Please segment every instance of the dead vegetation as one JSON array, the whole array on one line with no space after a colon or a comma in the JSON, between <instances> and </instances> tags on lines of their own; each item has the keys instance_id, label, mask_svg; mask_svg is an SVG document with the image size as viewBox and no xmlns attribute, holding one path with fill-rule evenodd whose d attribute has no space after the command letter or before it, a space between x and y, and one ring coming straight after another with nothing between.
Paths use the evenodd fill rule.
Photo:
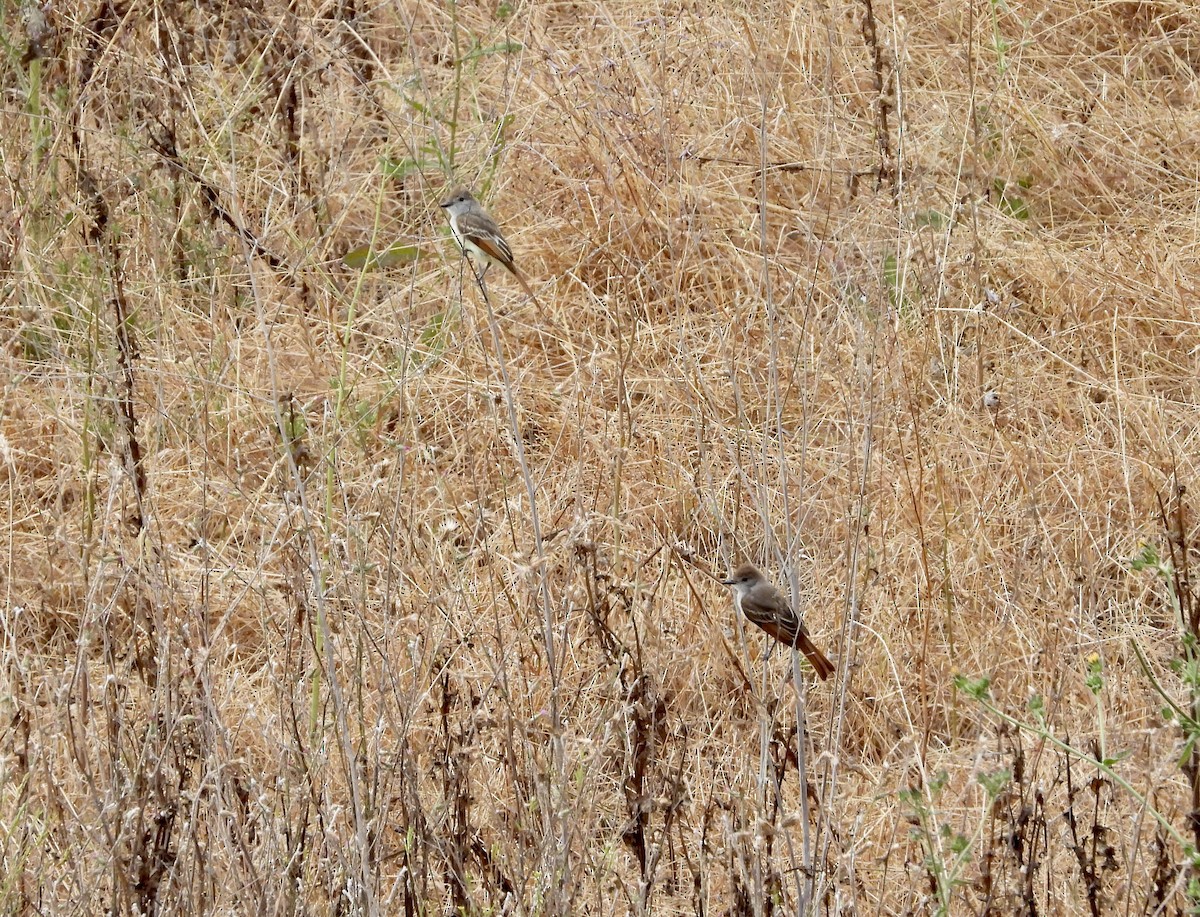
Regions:
<instances>
[{"instance_id":1,"label":"dead vegetation","mask_svg":"<svg viewBox=\"0 0 1200 917\"><path fill-rule=\"evenodd\" d=\"M1181 913L1199 904L1198 615L1192 579L1197 441L1197 139L1200 135L1200 12L1188 3L1134 2L731 4L173 4L74 1L4 6L0 261L4 378L0 431L0 504L3 508L0 909L11 914ZM751 559L792 588L840 671L824 686L734 617L728 593L708 577ZM469 182L501 223L544 311L495 270L480 291L449 240L437 195L455 181Z\"/></svg>"}]
</instances>

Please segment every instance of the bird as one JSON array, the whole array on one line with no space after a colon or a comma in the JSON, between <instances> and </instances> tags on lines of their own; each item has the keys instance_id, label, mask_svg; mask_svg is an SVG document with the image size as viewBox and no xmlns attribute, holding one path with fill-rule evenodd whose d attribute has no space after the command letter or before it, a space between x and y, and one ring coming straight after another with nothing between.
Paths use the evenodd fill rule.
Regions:
<instances>
[{"instance_id":1,"label":"bird","mask_svg":"<svg viewBox=\"0 0 1200 917\"><path fill-rule=\"evenodd\" d=\"M745 563L735 569L729 578L720 581L734 590L735 604L748 620L785 645L802 651L823 681L835 671L835 666L812 641L809 632L786 598L751 564Z\"/></svg>"},{"instance_id":2,"label":"bird","mask_svg":"<svg viewBox=\"0 0 1200 917\"><path fill-rule=\"evenodd\" d=\"M461 186L452 190L447 198L439 206L447 211L453 236L464 253L473 257L485 268L490 264L499 264L514 276L525 292L540 306L536 296L521 272L515 266L512 250L494 220L466 187Z\"/></svg>"}]
</instances>

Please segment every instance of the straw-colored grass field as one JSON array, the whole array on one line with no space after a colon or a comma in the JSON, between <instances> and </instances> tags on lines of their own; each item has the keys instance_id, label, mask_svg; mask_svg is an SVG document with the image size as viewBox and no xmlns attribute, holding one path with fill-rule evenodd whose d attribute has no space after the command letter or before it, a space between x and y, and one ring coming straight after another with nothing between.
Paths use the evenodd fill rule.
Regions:
<instances>
[{"instance_id":1,"label":"straw-colored grass field","mask_svg":"<svg viewBox=\"0 0 1200 917\"><path fill-rule=\"evenodd\" d=\"M1059 0L785 3L200 3L29 0L3 5L0 212L0 515L0 914L1177 914L1200 904L1200 605L1190 580L1200 439L1200 8L1189 2ZM826 682L736 615L720 576L748 559L796 600L838 671ZM497 267L479 285L451 240L439 200L458 182L470 185L500 224L538 300Z\"/></svg>"}]
</instances>

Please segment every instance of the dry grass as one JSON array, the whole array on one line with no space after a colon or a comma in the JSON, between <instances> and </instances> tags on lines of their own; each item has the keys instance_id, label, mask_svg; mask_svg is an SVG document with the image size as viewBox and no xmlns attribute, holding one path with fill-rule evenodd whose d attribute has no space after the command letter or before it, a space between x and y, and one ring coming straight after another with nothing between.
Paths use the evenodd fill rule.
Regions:
<instances>
[{"instance_id":1,"label":"dry grass","mask_svg":"<svg viewBox=\"0 0 1200 917\"><path fill-rule=\"evenodd\" d=\"M6 7L0 241L4 383L0 430L0 501L4 514L0 835L0 909L10 914L823 913L1177 913L1190 906L1200 776L1184 749L1196 688L1189 581L1198 441L1197 194L1200 167L1200 10L1185 2L725 4L210 4L66 3ZM763 564L802 597L811 629L842 665L828 684L788 681L789 659L735 619L726 591L707 577L747 558ZM450 181L472 183L504 227L544 311L494 270L482 296L454 250L435 202ZM1175 580L1130 569L1143 542L1174 560ZM344 257L398 247L386 267ZM954 676L991 676L987 695Z\"/></svg>"}]
</instances>

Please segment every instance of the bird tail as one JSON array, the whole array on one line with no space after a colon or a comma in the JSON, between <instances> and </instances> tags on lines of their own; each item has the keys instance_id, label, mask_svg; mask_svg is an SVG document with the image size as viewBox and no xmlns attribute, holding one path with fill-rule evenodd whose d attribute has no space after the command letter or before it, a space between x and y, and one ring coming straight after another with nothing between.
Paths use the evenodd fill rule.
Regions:
<instances>
[{"instance_id":1,"label":"bird tail","mask_svg":"<svg viewBox=\"0 0 1200 917\"><path fill-rule=\"evenodd\" d=\"M505 263L504 265L518 282L522 289L534 303L539 313L543 319L548 318L545 309L522 273L512 264Z\"/></svg>"},{"instance_id":2,"label":"bird tail","mask_svg":"<svg viewBox=\"0 0 1200 917\"><path fill-rule=\"evenodd\" d=\"M806 634L801 633L797 645L812 665L821 679L826 680L835 670L835 666L816 646Z\"/></svg>"}]
</instances>

